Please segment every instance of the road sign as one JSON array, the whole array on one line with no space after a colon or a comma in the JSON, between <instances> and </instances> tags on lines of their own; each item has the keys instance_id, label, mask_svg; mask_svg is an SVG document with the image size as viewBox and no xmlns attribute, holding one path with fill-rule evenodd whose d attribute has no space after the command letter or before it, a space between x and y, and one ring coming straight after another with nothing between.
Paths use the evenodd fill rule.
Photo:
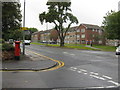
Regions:
<instances>
[{"instance_id":1,"label":"road sign","mask_svg":"<svg viewBox=\"0 0 120 90\"><path fill-rule=\"evenodd\" d=\"M21 27L20 30L28 30L28 28L26 27Z\"/></svg>"}]
</instances>

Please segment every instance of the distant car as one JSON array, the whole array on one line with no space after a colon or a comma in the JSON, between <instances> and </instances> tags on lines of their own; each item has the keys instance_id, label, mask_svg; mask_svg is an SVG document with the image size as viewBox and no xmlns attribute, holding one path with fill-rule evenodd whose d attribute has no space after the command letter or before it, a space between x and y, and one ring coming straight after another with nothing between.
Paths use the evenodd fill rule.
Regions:
<instances>
[{"instance_id":1,"label":"distant car","mask_svg":"<svg viewBox=\"0 0 120 90\"><path fill-rule=\"evenodd\" d=\"M32 40L24 40L25 45L30 45L31 41Z\"/></svg>"},{"instance_id":2,"label":"distant car","mask_svg":"<svg viewBox=\"0 0 120 90\"><path fill-rule=\"evenodd\" d=\"M116 55L120 55L120 46L118 46L116 50Z\"/></svg>"}]
</instances>

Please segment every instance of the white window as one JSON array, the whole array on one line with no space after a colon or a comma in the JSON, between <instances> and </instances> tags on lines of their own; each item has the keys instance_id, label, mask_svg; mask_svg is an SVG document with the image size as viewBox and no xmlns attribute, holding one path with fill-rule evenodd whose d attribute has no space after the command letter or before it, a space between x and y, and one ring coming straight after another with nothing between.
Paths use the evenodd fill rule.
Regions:
<instances>
[{"instance_id":1,"label":"white window","mask_svg":"<svg viewBox=\"0 0 120 90\"><path fill-rule=\"evenodd\" d=\"M85 31L84 27L82 30L81 28L81 32L85 32Z\"/></svg>"},{"instance_id":2,"label":"white window","mask_svg":"<svg viewBox=\"0 0 120 90\"><path fill-rule=\"evenodd\" d=\"M95 35L92 36L95 37Z\"/></svg>"},{"instance_id":3,"label":"white window","mask_svg":"<svg viewBox=\"0 0 120 90\"><path fill-rule=\"evenodd\" d=\"M92 29L93 32L96 30Z\"/></svg>"},{"instance_id":4,"label":"white window","mask_svg":"<svg viewBox=\"0 0 120 90\"><path fill-rule=\"evenodd\" d=\"M79 28L78 30L77 28L77 32L80 32Z\"/></svg>"},{"instance_id":5,"label":"white window","mask_svg":"<svg viewBox=\"0 0 120 90\"><path fill-rule=\"evenodd\" d=\"M81 38L85 38L85 34L83 34L82 33Z\"/></svg>"},{"instance_id":6,"label":"white window","mask_svg":"<svg viewBox=\"0 0 120 90\"><path fill-rule=\"evenodd\" d=\"M77 39L78 38L81 36L77 35Z\"/></svg>"}]
</instances>

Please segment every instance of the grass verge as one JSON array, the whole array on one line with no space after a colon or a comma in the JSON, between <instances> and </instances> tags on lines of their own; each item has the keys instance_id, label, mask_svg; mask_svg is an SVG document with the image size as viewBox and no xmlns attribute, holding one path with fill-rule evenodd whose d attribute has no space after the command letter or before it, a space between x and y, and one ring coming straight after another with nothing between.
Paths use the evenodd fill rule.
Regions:
<instances>
[{"instance_id":1,"label":"grass verge","mask_svg":"<svg viewBox=\"0 0 120 90\"><path fill-rule=\"evenodd\" d=\"M60 45L58 44L46 44L34 42L30 43L32 44L39 45L51 46L54 47L67 48L77 49L86 50L99 50L97 49L91 48L89 47L84 46L86 45L80 44L76 44L78 45L74 44L65 44L65 46L64 47L60 47Z\"/></svg>"}]
</instances>

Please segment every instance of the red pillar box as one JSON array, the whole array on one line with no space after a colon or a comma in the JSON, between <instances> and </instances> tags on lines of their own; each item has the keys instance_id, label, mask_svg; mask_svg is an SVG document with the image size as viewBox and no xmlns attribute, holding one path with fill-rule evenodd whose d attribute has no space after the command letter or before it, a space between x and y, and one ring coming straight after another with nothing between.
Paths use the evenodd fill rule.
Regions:
<instances>
[{"instance_id":1,"label":"red pillar box","mask_svg":"<svg viewBox=\"0 0 120 90\"><path fill-rule=\"evenodd\" d=\"M15 59L18 60L20 59L20 41L15 41Z\"/></svg>"}]
</instances>

